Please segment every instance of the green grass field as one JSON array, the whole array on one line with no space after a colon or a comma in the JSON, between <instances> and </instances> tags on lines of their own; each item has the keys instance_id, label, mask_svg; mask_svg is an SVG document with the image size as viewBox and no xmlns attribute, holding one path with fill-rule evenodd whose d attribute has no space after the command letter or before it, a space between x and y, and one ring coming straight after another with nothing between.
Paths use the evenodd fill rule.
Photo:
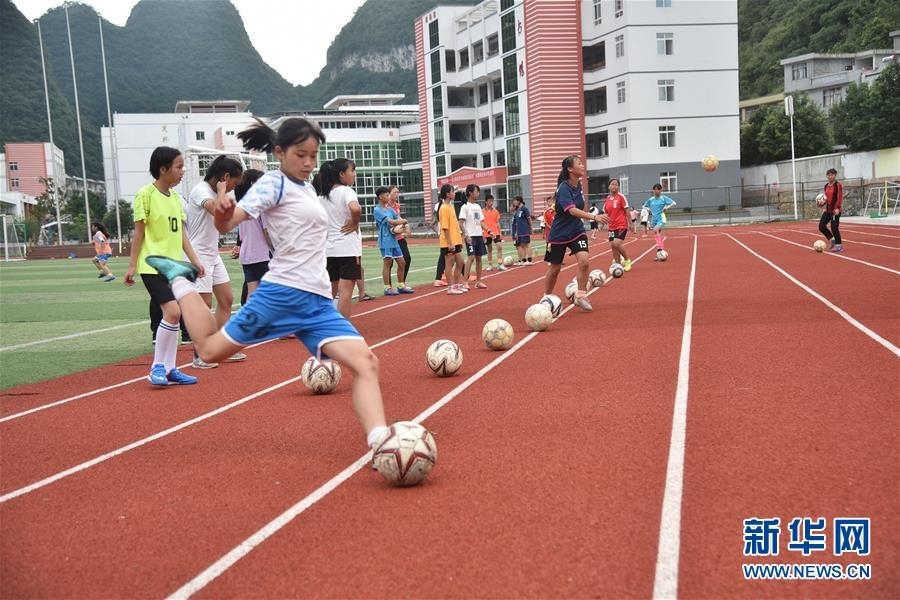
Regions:
<instances>
[{"instance_id":1,"label":"green grass field","mask_svg":"<svg viewBox=\"0 0 900 600\"><path fill-rule=\"evenodd\" d=\"M118 279L108 284L97 278L98 272L88 259L0 262L0 390L52 378L153 353L148 314L149 296L139 280L131 289L123 286L122 277L128 263L128 258L113 258L109 265ZM408 283L414 287L431 282L439 250L435 239L435 244L410 246L413 261ZM365 248L363 259L368 294L378 297L382 295L380 254L376 248ZM237 260L225 258L238 303L244 275Z\"/></svg>"}]
</instances>

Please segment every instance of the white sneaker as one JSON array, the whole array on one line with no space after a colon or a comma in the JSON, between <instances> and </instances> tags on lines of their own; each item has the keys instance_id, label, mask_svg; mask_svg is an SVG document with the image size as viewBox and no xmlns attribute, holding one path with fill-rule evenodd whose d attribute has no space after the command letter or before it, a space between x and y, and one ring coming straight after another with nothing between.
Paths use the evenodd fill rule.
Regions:
<instances>
[{"instance_id":1,"label":"white sneaker","mask_svg":"<svg viewBox=\"0 0 900 600\"><path fill-rule=\"evenodd\" d=\"M462 289L454 285L448 288L447 294L450 295L460 295L465 293Z\"/></svg>"},{"instance_id":2,"label":"white sneaker","mask_svg":"<svg viewBox=\"0 0 900 600\"><path fill-rule=\"evenodd\" d=\"M489 265L485 267L486 272L487 271L491 271L492 269L493 268Z\"/></svg>"},{"instance_id":3,"label":"white sneaker","mask_svg":"<svg viewBox=\"0 0 900 600\"><path fill-rule=\"evenodd\" d=\"M508 270L507 267L501 264L502 265L498 265L498 270L501 271L506 271Z\"/></svg>"},{"instance_id":4,"label":"white sneaker","mask_svg":"<svg viewBox=\"0 0 900 600\"><path fill-rule=\"evenodd\" d=\"M585 311L588 312L592 311L592 306L589 301L586 295L575 299L575 304Z\"/></svg>"},{"instance_id":5,"label":"white sneaker","mask_svg":"<svg viewBox=\"0 0 900 600\"><path fill-rule=\"evenodd\" d=\"M247 355L242 352L236 352L226 360L230 362L235 362L244 361L247 357Z\"/></svg>"},{"instance_id":6,"label":"white sneaker","mask_svg":"<svg viewBox=\"0 0 900 600\"><path fill-rule=\"evenodd\" d=\"M208 363L204 361L198 357L193 358L193 367L199 369L211 369L216 368L220 365L217 363Z\"/></svg>"}]
</instances>

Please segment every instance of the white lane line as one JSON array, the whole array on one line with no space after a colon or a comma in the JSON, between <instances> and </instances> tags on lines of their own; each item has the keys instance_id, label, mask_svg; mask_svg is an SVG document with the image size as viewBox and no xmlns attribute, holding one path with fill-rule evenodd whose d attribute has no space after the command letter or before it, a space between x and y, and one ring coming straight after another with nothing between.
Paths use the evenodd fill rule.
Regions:
<instances>
[{"instance_id":1,"label":"white lane line","mask_svg":"<svg viewBox=\"0 0 900 600\"><path fill-rule=\"evenodd\" d=\"M860 241L854 238L850 241L852 245L857 246L862 245L874 247L891 250L900 250L900 248L893 246L889 246ZM802 230L779 230L783 233L791 233L802 234L802 235L815 237L819 239L823 239L822 235L817 231L813 232ZM845 237L842 237L842 241L845 243L849 240Z\"/></svg>"},{"instance_id":2,"label":"white lane line","mask_svg":"<svg viewBox=\"0 0 900 600\"><path fill-rule=\"evenodd\" d=\"M834 253L825 251L825 254L841 259L846 260L889 272L895 274L900 275L900 271L858 259L848 256L844 253ZM771 238L809 250L810 248L806 245L802 244L783 238L762 232L758 234ZM737 242L737 239L730 235L728 237ZM750 250L745 245L744 247Z\"/></svg>"},{"instance_id":3,"label":"white lane line","mask_svg":"<svg viewBox=\"0 0 900 600\"><path fill-rule=\"evenodd\" d=\"M653 592L653 599L668 599L677 597L679 568L680 538L683 486L687 407L689 392L690 350L698 242L695 234L684 320L669 450L660 526L660 532Z\"/></svg>"},{"instance_id":4,"label":"white lane line","mask_svg":"<svg viewBox=\"0 0 900 600\"><path fill-rule=\"evenodd\" d=\"M789 280L821 302L863 333L884 347L896 356L900 358L900 348L883 338L855 319L848 313L808 286L804 284L771 261L756 252L738 240L732 237L733 241L741 246L751 254L767 264ZM895 270L890 272L898 273ZM870 265L877 267L879 265Z\"/></svg>"}]
</instances>

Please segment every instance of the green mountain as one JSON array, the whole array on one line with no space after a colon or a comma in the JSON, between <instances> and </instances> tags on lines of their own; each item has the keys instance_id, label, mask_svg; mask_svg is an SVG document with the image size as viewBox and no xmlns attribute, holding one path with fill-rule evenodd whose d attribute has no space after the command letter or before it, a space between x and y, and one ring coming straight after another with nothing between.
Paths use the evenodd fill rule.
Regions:
<instances>
[{"instance_id":1,"label":"green mountain","mask_svg":"<svg viewBox=\"0 0 900 600\"><path fill-rule=\"evenodd\" d=\"M170 112L178 100L248 99L255 114L318 109L329 99L340 94L404 92L409 103L417 102L413 19L440 4L474 5L478 0L367 0L332 42L327 54L327 64L318 78L308 86L293 86L263 61L250 42L239 14L229 0L140 0L123 28L102 20L110 98L113 112ZM808 52L854 51L890 47L888 32L900 27L900 4L894 0L738 0L742 99L782 90L781 58ZM48 140L48 134L37 26L29 22L10 0L0 0L0 142ZM102 179L102 159L98 130L107 123L98 14L89 6L69 2L69 14L88 177ZM81 174L65 10L59 6L41 17L55 143L65 151L68 174Z\"/></svg>"}]
</instances>

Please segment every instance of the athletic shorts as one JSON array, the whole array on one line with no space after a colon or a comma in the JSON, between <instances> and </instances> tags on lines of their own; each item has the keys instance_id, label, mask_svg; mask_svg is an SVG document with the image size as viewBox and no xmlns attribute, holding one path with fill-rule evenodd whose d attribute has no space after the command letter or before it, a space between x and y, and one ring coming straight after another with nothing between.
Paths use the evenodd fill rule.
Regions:
<instances>
[{"instance_id":1,"label":"athletic shorts","mask_svg":"<svg viewBox=\"0 0 900 600\"><path fill-rule=\"evenodd\" d=\"M230 278L224 263L220 255L216 254L215 256L200 256L199 258L203 263L205 270L205 276L196 280L195 284L198 292L203 293L212 293L214 286L230 282Z\"/></svg>"},{"instance_id":2,"label":"athletic shorts","mask_svg":"<svg viewBox=\"0 0 900 600\"><path fill-rule=\"evenodd\" d=\"M516 247L521 246L527 245L531 243L531 238L529 234L525 236L519 236L515 238L514 244Z\"/></svg>"},{"instance_id":3,"label":"athletic shorts","mask_svg":"<svg viewBox=\"0 0 900 600\"><path fill-rule=\"evenodd\" d=\"M104 263L104 264L110 259L112 255L108 253L103 253L105 254L100 254L95 256L95 260L100 263Z\"/></svg>"},{"instance_id":4,"label":"athletic shorts","mask_svg":"<svg viewBox=\"0 0 900 600\"><path fill-rule=\"evenodd\" d=\"M265 261L261 262L248 264L243 264L242 267L245 281L249 283L261 281L263 276L268 271L269 261Z\"/></svg>"},{"instance_id":5,"label":"athletic shorts","mask_svg":"<svg viewBox=\"0 0 900 600\"><path fill-rule=\"evenodd\" d=\"M608 234L608 238L610 242L615 239L624 240L628 231L627 227L622 229L609 230Z\"/></svg>"},{"instance_id":6,"label":"athletic shorts","mask_svg":"<svg viewBox=\"0 0 900 600\"><path fill-rule=\"evenodd\" d=\"M359 340L363 339L353 325L337 311L331 298L268 281L263 281L241 309L230 318L221 331L228 340L237 345L245 346L294 334L298 337L312 355L322 359L322 346L330 342L342 340Z\"/></svg>"},{"instance_id":7,"label":"athletic shorts","mask_svg":"<svg viewBox=\"0 0 900 600\"><path fill-rule=\"evenodd\" d=\"M570 250L572 255L582 252L589 252L587 235L583 235L566 243L548 243L548 250L544 257L546 261L553 265L562 265L564 258L566 249Z\"/></svg>"},{"instance_id":8,"label":"athletic shorts","mask_svg":"<svg viewBox=\"0 0 900 600\"><path fill-rule=\"evenodd\" d=\"M462 251L462 245L455 245L452 249L445 247L440 247L440 257L444 258L449 254L460 254Z\"/></svg>"},{"instance_id":9,"label":"athletic shorts","mask_svg":"<svg viewBox=\"0 0 900 600\"><path fill-rule=\"evenodd\" d=\"M651 219L650 226L651 229L655 229L657 227L661 228L665 227L666 223L661 214L660 217L655 219Z\"/></svg>"},{"instance_id":10,"label":"athletic shorts","mask_svg":"<svg viewBox=\"0 0 900 600\"><path fill-rule=\"evenodd\" d=\"M643 226L647 226L648 222L645 220L643 220L639 223Z\"/></svg>"},{"instance_id":11,"label":"athletic shorts","mask_svg":"<svg viewBox=\"0 0 900 600\"><path fill-rule=\"evenodd\" d=\"M402 248L396 247L398 248L380 248L381 253L383 259L396 259L403 258Z\"/></svg>"},{"instance_id":12,"label":"athletic shorts","mask_svg":"<svg viewBox=\"0 0 900 600\"><path fill-rule=\"evenodd\" d=\"M326 257L326 268L331 282L335 282L339 280L349 280L354 281L360 279L362 275L360 264L360 257L349 256L345 257Z\"/></svg>"},{"instance_id":13,"label":"athletic shorts","mask_svg":"<svg viewBox=\"0 0 900 600\"><path fill-rule=\"evenodd\" d=\"M169 282L165 276L157 274L141 274L140 277L151 298L151 300L159 306L175 300Z\"/></svg>"},{"instance_id":14,"label":"athletic shorts","mask_svg":"<svg viewBox=\"0 0 900 600\"><path fill-rule=\"evenodd\" d=\"M479 257L487 255L487 251L484 237L480 236L473 236L469 238L471 243L467 245L467 255Z\"/></svg>"},{"instance_id":15,"label":"athletic shorts","mask_svg":"<svg viewBox=\"0 0 900 600\"><path fill-rule=\"evenodd\" d=\"M490 246L494 243L501 244L503 240L502 241L502 236L498 235L493 237L489 236L484 236L485 245Z\"/></svg>"},{"instance_id":16,"label":"athletic shorts","mask_svg":"<svg viewBox=\"0 0 900 600\"><path fill-rule=\"evenodd\" d=\"M593 219L590 224L590 229L593 230L597 230L599 226L599 224L597 221L593 221Z\"/></svg>"}]
</instances>

